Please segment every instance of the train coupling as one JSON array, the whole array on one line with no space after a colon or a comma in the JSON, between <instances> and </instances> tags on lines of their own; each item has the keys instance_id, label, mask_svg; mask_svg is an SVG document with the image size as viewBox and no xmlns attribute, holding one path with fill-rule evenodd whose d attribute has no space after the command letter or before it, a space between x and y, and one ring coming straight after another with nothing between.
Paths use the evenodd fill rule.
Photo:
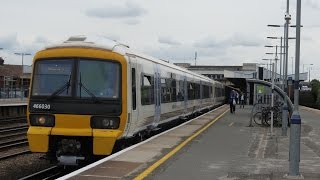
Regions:
<instances>
[{"instance_id":1,"label":"train coupling","mask_svg":"<svg viewBox=\"0 0 320 180\"><path fill-rule=\"evenodd\" d=\"M59 163L58 163L59 165L70 166L75 166L79 165L79 161L85 160L85 157L73 156L63 156L65 155L57 157Z\"/></svg>"}]
</instances>

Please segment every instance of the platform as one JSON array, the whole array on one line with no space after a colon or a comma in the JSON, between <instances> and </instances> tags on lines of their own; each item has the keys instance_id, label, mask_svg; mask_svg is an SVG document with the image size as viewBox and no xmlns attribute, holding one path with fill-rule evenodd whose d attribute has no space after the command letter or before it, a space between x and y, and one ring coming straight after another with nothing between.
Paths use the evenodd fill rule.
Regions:
<instances>
[{"instance_id":1,"label":"platform","mask_svg":"<svg viewBox=\"0 0 320 180\"><path fill-rule=\"evenodd\" d=\"M219 109L166 133L140 144L129 148L122 152L117 153L91 165L61 178L80 179L139 179L143 178L150 179L216 179L221 180L254 179L283 179L289 168L289 137L290 129L288 129L288 136L285 137L281 136L281 128L274 128L274 136L270 136L270 128L256 126L252 127L248 127L250 114L252 106L248 106L243 109L237 109L235 114L230 114L226 105ZM301 154L300 171L305 179L320 179L320 111L302 107L300 109L302 120ZM206 130L205 130L193 139L189 137L196 135L199 130L209 123L213 124ZM218 119L216 118L225 111L223 118Z\"/></svg>"},{"instance_id":2,"label":"platform","mask_svg":"<svg viewBox=\"0 0 320 180\"><path fill-rule=\"evenodd\" d=\"M26 98L22 99L20 98L11 98L7 99L0 99L0 106L16 106L27 105L27 103L28 99Z\"/></svg>"}]
</instances>

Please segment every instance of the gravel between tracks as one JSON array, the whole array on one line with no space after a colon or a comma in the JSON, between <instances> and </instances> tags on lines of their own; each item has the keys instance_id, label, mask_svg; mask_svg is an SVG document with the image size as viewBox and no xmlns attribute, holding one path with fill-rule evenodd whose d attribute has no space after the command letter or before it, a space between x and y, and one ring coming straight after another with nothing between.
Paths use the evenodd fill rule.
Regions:
<instances>
[{"instance_id":1,"label":"gravel between tracks","mask_svg":"<svg viewBox=\"0 0 320 180\"><path fill-rule=\"evenodd\" d=\"M40 157L44 155L43 154L35 153L31 154L26 154L0 161L0 179L18 179L34 173L47 168L53 166L49 161L44 159L40 159Z\"/></svg>"}]
</instances>

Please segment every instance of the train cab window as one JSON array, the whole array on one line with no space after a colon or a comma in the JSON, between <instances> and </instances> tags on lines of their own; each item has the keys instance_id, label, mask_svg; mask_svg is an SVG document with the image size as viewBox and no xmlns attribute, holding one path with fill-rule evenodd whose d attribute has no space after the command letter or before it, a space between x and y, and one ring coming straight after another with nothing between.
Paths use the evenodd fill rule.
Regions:
<instances>
[{"instance_id":1,"label":"train cab window","mask_svg":"<svg viewBox=\"0 0 320 180\"><path fill-rule=\"evenodd\" d=\"M118 99L120 94L120 64L115 62L107 61L85 60L79 60L79 67L77 79L77 97L84 98L90 98L94 97L99 98L105 98Z\"/></svg>"},{"instance_id":2,"label":"train cab window","mask_svg":"<svg viewBox=\"0 0 320 180\"><path fill-rule=\"evenodd\" d=\"M141 104L144 105L149 105L154 104L154 77L152 76L147 75L143 75L142 77L141 86Z\"/></svg>"},{"instance_id":3,"label":"train cab window","mask_svg":"<svg viewBox=\"0 0 320 180\"><path fill-rule=\"evenodd\" d=\"M135 110L136 110L136 73L135 68L132 68L132 77L131 75L132 79L132 109Z\"/></svg>"},{"instance_id":4,"label":"train cab window","mask_svg":"<svg viewBox=\"0 0 320 180\"><path fill-rule=\"evenodd\" d=\"M54 94L57 96L71 96L72 88L71 84L73 79L72 74L74 64L72 60L65 59L55 60L40 60L35 63L35 68L33 78L32 96L50 96ZM61 89L64 91L58 91Z\"/></svg>"}]
</instances>

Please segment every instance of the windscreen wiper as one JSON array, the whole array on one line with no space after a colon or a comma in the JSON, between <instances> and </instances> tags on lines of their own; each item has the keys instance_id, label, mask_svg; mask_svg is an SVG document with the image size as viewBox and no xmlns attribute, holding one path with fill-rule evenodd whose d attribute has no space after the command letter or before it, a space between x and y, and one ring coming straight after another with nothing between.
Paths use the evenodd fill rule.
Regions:
<instances>
[{"instance_id":1,"label":"windscreen wiper","mask_svg":"<svg viewBox=\"0 0 320 180\"><path fill-rule=\"evenodd\" d=\"M85 86L82 82L81 77L81 72L80 75L80 79L78 85L79 83L80 89L79 88L80 92L80 99L81 97L81 89L83 88L84 89L86 93L90 95L92 100L95 102L103 103L102 102L101 100L100 100L87 88Z\"/></svg>"},{"instance_id":2,"label":"windscreen wiper","mask_svg":"<svg viewBox=\"0 0 320 180\"><path fill-rule=\"evenodd\" d=\"M69 89L70 85L71 78L71 74L70 73L68 81L62 86L56 90L48 97L47 96L47 100L51 100L56 97L60 94L64 92L66 89L67 91L66 93L68 94Z\"/></svg>"}]
</instances>

